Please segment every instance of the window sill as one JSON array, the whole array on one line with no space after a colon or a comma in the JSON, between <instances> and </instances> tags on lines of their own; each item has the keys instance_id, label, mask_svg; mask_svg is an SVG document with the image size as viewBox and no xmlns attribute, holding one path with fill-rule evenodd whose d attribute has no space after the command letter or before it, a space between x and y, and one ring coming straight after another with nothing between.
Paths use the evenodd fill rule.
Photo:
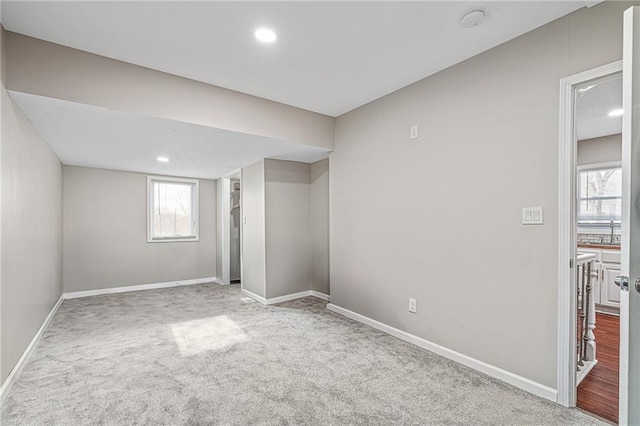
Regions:
<instances>
[{"instance_id":1,"label":"window sill","mask_svg":"<svg viewBox=\"0 0 640 426\"><path fill-rule=\"evenodd\" d=\"M174 238L151 239L147 239L147 243L161 243L182 242L197 242L199 241L199 237L195 236L197 237Z\"/></svg>"}]
</instances>

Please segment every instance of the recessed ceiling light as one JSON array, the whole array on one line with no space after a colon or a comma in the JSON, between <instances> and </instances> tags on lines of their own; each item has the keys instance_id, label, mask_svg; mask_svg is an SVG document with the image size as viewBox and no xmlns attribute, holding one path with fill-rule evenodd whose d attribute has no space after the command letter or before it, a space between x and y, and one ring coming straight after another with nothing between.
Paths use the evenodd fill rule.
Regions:
<instances>
[{"instance_id":1,"label":"recessed ceiling light","mask_svg":"<svg viewBox=\"0 0 640 426\"><path fill-rule=\"evenodd\" d=\"M277 35L276 34L273 30L266 28L260 28L256 30L254 34L256 39L264 43L269 43L273 42L277 39Z\"/></svg>"},{"instance_id":2,"label":"recessed ceiling light","mask_svg":"<svg viewBox=\"0 0 640 426\"><path fill-rule=\"evenodd\" d=\"M157 161L165 163L170 161L171 160L167 157L161 156L159 157L157 157Z\"/></svg>"},{"instance_id":3,"label":"recessed ceiling light","mask_svg":"<svg viewBox=\"0 0 640 426\"><path fill-rule=\"evenodd\" d=\"M613 117L618 117L623 115L624 111L623 109L614 109L608 113L608 116Z\"/></svg>"}]
</instances>

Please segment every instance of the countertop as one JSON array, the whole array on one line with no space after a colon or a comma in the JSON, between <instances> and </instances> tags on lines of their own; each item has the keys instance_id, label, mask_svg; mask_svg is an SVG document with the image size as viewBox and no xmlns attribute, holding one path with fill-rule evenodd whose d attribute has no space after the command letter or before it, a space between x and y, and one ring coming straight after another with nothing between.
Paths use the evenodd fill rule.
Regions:
<instances>
[{"instance_id":1,"label":"countertop","mask_svg":"<svg viewBox=\"0 0 640 426\"><path fill-rule=\"evenodd\" d=\"M584 244L580 244L581 243L577 244L578 249L579 248L590 248L595 249L614 250L619 251L620 249L620 245L602 244L594 243Z\"/></svg>"}]
</instances>

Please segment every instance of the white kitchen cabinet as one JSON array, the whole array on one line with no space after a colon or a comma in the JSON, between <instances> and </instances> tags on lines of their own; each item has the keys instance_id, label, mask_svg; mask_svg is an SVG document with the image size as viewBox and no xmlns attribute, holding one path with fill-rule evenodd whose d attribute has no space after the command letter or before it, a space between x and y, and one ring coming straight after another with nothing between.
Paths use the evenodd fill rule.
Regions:
<instances>
[{"instance_id":1,"label":"white kitchen cabinet","mask_svg":"<svg viewBox=\"0 0 640 426\"><path fill-rule=\"evenodd\" d=\"M621 274L620 268L620 264L608 263L602 263L601 266L602 271L600 276L602 277L600 288L600 304L615 307L620 307L620 288L614 282L615 278Z\"/></svg>"}]
</instances>

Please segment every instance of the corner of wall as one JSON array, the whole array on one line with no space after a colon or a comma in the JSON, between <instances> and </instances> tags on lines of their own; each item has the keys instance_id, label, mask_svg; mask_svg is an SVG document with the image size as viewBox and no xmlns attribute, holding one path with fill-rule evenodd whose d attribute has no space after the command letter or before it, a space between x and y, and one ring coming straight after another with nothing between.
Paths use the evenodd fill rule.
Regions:
<instances>
[{"instance_id":1,"label":"corner of wall","mask_svg":"<svg viewBox=\"0 0 640 426\"><path fill-rule=\"evenodd\" d=\"M312 290L312 282L310 176L310 164L295 161L267 159L265 167L265 210L267 285L267 299L275 298Z\"/></svg>"},{"instance_id":2,"label":"corner of wall","mask_svg":"<svg viewBox=\"0 0 640 426\"><path fill-rule=\"evenodd\" d=\"M146 243L147 218L147 174L85 167L66 167L64 175L64 292L88 291L121 286L131 286L214 277L217 273L216 262L217 251L216 244L216 182L209 179L200 179L199 202L199 240L185 243ZM114 223L112 218L117 216L123 219ZM137 268L130 268L131 262L135 262ZM102 188L99 192L94 191L96 187ZM180 261L174 262L177 257Z\"/></svg>"},{"instance_id":3,"label":"corner of wall","mask_svg":"<svg viewBox=\"0 0 640 426\"><path fill-rule=\"evenodd\" d=\"M242 277L241 286L243 291L247 291L266 299L266 243L265 220L265 161L263 159L241 168L241 184L241 205L242 227L241 235L242 241Z\"/></svg>"},{"instance_id":4,"label":"corner of wall","mask_svg":"<svg viewBox=\"0 0 640 426\"><path fill-rule=\"evenodd\" d=\"M0 264L2 280L0 284L0 312L2 327L0 342L2 356L0 368L2 381L8 376L24 352L40 326L62 294L62 164L57 156L32 125L24 113L13 103L3 84L0 94L2 98L1 113L2 127L0 147L0 162L2 181L0 213L3 225L0 236L1 246L5 248L0 255ZM30 234L35 222L40 230L36 237L25 240L24 236ZM2 29L2 62L5 67L4 33ZM23 310L6 309L6 306L26 306Z\"/></svg>"},{"instance_id":5,"label":"corner of wall","mask_svg":"<svg viewBox=\"0 0 640 426\"><path fill-rule=\"evenodd\" d=\"M329 206L330 196L329 191L330 167L329 158L315 162L310 165L310 176L311 186L310 190L311 208L312 258L312 266L311 289L320 293L330 295L329 258L330 254L329 249L330 242L329 237L330 229Z\"/></svg>"}]
</instances>

